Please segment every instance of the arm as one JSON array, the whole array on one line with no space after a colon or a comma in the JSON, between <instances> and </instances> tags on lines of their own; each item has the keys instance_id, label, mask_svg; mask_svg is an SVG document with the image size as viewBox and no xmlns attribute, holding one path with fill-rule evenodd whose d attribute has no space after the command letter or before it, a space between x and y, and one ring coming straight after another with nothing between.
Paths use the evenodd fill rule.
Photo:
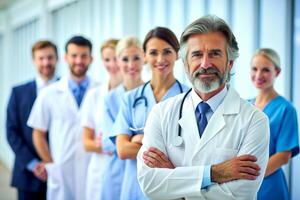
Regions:
<instances>
[{"instance_id":1,"label":"arm","mask_svg":"<svg viewBox=\"0 0 300 200\"><path fill-rule=\"evenodd\" d=\"M116 137L116 142L118 157L123 160L126 159L136 159L137 154L141 146L141 144L133 142L130 141L130 136L125 134L121 134Z\"/></svg>"},{"instance_id":2,"label":"arm","mask_svg":"<svg viewBox=\"0 0 300 200\"><path fill-rule=\"evenodd\" d=\"M218 196L221 196L225 199L254 199L263 177L261 174L255 181L243 180L232 181L224 184L215 184L209 187L209 189L200 190L203 177L204 166L189 166L177 167L173 169L161 168L151 168L145 164L142 157L143 153L151 147L155 147L167 155L165 147L161 124L164 123L160 115L160 110L158 106L155 106L152 110L148 119L145 130L145 134L142 147L138 155L138 179L144 193L151 198L159 198L172 199L190 196L196 197L201 196L207 199L214 199ZM257 159L257 163L262 169L262 173L264 173L265 168L268 157L268 130L269 130L267 118L261 115L252 117L254 121L250 124L247 136L242 146L238 156L248 154L254 155ZM221 163L222 165L226 163Z\"/></svg>"},{"instance_id":3,"label":"arm","mask_svg":"<svg viewBox=\"0 0 300 200\"><path fill-rule=\"evenodd\" d=\"M13 89L11 96L8 103L7 109L6 128L7 140L10 146L11 147L15 154L21 162L21 168L25 170L30 162L34 160L39 160L32 152L28 147L27 143L26 142L22 133L22 124L21 123L18 114L19 110L17 103L17 98L15 89ZM25 123L23 126L26 126Z\"/></svg>"},{"instance_id":4,"label":"arm","mask_svg":"<svg viewBox=\"0 0 300 200\"><path fill-rule=\"evenodd\" d=\"M49 149L49 147L47 141L46 135L47 133L43 131L36 129L34 129L33 132L33 143L35 147L38 154L44 162L49 163L49 162L53 162Z\"/></svg>"},{"instance_id":5,"label":"arm","mask_svg":"<svg viewBox=\"0 0 300 200\"><path fill-rule=\"evenodd\" d=\"M102 149L101 142L97 142L95 138L95 134L93 129L86 127L84 127L83 130L83 140L84 146L86 151L91 152L101 153L102 151ZM101 141L101 138L98 138L96 139Z\"/></svg>"},{"instance_id":6,"label":"arm","mask_svg":"<svg viewBox=\"0 0 300 200\"><path fill-rule=\"evenodd\" d=\"M291 157L291 151L286 151L284 152L280 152L272 155L269 159L266 171L265 176L266 177L272 174L273 173L282 166L288 163L288 162Z\"/></svg>"}]
</instances>

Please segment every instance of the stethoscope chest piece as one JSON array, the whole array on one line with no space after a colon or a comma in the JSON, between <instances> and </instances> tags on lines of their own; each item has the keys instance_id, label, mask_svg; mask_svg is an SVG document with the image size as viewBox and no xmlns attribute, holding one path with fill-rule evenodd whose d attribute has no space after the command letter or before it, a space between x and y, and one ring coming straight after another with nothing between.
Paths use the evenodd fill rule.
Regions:
<instances>
[{"instance_id":1,"label":"stethoscope chest piece","mask_svg":"<svg viewBox=\"0 0 300 200\"><path fill-rule=\"evenodd\" d=\"M183 138L181 136L177 136L174 138L173 145L177 147L184 145L183 144Z\"/></svg>"}]
</instances>

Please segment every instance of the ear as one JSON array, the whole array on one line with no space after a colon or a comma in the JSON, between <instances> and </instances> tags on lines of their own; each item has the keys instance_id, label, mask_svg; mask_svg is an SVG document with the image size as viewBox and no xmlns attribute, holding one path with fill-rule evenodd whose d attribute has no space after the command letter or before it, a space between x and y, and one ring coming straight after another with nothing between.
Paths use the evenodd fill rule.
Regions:
<instances>
[{"instance_id":1,"label":"ear","mask_svg":"<svg viewBox=\"0 0 300 200\"><path fill-rule=\"evenodd\" d=\"M68 58L67 60L67 52L64 56L65 63L66 61L67 63Z\"/></svg>"},{"instance_id":2,"label":"ear","mask_svg":"<svg viewBox=\"0 0 300 200\"><path fill-rule=\"evenodd\" d=\"M276 76L277 77L278 77L281 71L281 69L279 68L275 68Z\"/></svg>"},{"instance_id":3,"label":"ear","mask_svg":"<svg viewBox=\"0 0 300 200\"><path fill-rule=\"evenodd\" d=\"M234 62L233 60L230 60L228 66L229 69L231 70L233 66Z\"/></svg>"}]
</instances>

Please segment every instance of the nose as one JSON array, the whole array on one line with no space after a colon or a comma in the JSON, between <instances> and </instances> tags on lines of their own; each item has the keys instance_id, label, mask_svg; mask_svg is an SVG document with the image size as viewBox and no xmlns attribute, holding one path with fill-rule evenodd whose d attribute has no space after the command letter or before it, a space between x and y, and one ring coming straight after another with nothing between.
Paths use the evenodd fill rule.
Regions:
<instances>
[{"instance_id":1,"label":"nose","mask_svg":"<svg viewBox=\"0 0 300 200\"><path fill-rule=\"evenodd\" d=\"M158 54L157 61L158 62L160 63L161 62L164 60L164 56L162 54Z\"/></svg>"},{"instance_id":2,"label":"nose","mask_svg":"<svg viewBox=\"0 0 300 200\"><path fill-rule=\"evenodd\" d=\"M210 59L209 58L208 54L205 53L202 58L200 67L206 69L210 67L211 67Z\"/></svg>"},{"instance_id":3,"label":"nose","mask_svg":"<svg viewBox=\"0 0 300 200\"><path fill-rule=\"evenodd\" d=\"M128 65L128 66L130 69L134 68L135 64L134 66L134 61L133 60L129 60Z\"/></svg>"}]
</instances>

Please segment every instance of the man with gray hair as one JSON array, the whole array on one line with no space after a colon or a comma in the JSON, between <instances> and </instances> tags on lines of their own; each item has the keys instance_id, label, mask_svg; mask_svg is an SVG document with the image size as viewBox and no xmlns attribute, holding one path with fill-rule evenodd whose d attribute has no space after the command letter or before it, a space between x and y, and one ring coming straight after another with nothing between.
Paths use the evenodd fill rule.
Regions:
<instances>
[{"instance_id":1,"label":"man with gray hair","mask_svg":"<svg viewBox=\"0 0 300 200\"><path fill-rule=\"evenodd\" d=\"M196 20L185 29L181 37L181 54L187 74L193 86L191 90L185 94L180 95L158 104L153 108L148 118L144 132L143 145L138 154L138 179L143 192L151 199L220 199L224 200L243 199L247 200L254 199L263 179L268 159L269 129L267 117L260 111L241 98L238 94L229 84L231 70L234 62L238 55L238 46L235 37L227 24L220 18L209 15Z\"/></svg>"}]
</instances>

